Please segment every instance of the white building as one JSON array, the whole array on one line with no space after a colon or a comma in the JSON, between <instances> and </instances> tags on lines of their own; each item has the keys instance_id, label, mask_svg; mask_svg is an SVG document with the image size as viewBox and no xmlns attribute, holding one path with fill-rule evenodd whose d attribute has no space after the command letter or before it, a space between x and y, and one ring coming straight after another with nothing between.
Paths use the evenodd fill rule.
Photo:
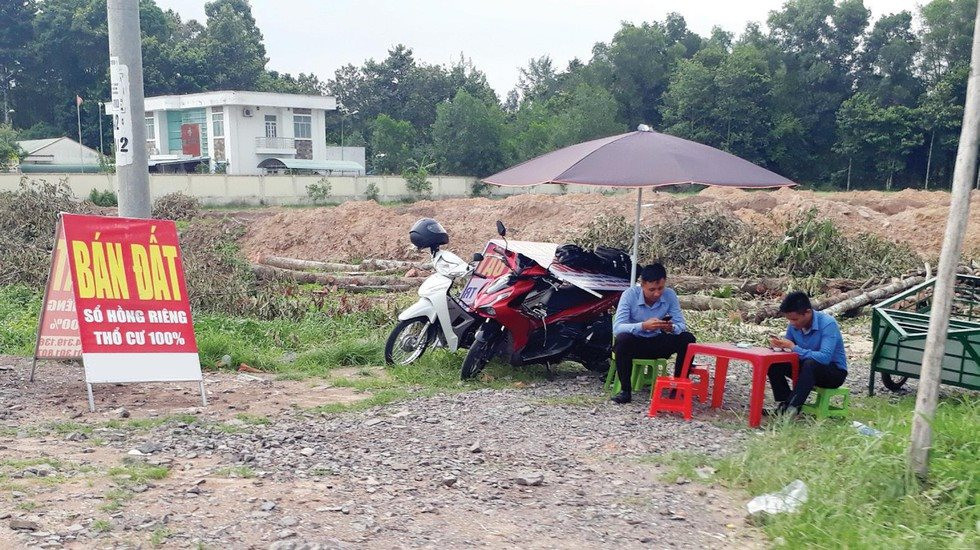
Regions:
<instances>
[{"instance_id":1,"label":"white building","mask_svg":"<svg viewBox=\"0 0 980 550\"><path fill-rule=\"evenodd\" d=\"M46 166L54 170L61 166L70 165L82 165L99 166L99 152L81 144L67 137L17 141L18 145L28 154L21 162L21 166L32 165Z\"/></svg>"},{"instance_id":2,"label":"white building","mask_svg":"<svg viewBox=\"0 0 980 550\"><path fill-rule=\"evenodd\" d=\"M266 172L259 164L277 158L287 165L299 159L305 170L331 171L325 136L326 112L338 108L335 97L243 91L219 91L193 94L150 97L145 99L148 155L151 167L169 163L187 165L189 160L202 160L210 163L212 168L224 167L229 174L259 175Z\"/></svg>"}]
</instances>

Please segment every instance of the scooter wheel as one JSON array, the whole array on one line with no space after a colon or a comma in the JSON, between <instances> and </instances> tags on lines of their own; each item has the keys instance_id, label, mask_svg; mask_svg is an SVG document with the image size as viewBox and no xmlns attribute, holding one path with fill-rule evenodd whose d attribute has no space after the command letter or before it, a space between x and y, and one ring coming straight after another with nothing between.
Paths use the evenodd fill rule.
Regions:
<instances>
[{"instance_id":1,"label":"scooter wheel","mask_svg":"<svg viewBox=\"0 0 980 550\"><path fill-rule=\"evenodd\" d=\"M494 346L494 342L489 342L478 338L469 349L462 365L461 372L461 380L466 380L474 377L491 361Z\"/></svg>"},{"instance_id":2,"label":"scooter wheel","mask_svg":"<svg viewBox=\"0 0 980 550\"><path fill-rule=\"evenodd\" d=\"M422 316L400 321L393 329L387 340L385 347L385 360L388 365L408 365L421 357L432 341L432 334L430 321L427 317Z\"/></svg>"}]
</instances>

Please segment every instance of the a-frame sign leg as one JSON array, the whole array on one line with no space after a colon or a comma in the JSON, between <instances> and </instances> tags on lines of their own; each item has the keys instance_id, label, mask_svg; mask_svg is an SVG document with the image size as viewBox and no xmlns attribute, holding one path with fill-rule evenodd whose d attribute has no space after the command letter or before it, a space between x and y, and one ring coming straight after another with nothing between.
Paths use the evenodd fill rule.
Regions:
<instances>
[{"instance_id":1,"label":"a-frame sign leg","mask_svg":"<svg viewBox=\"0 0 980 550\"><path fill-rule=\"evenodd\" d=\"M95 408L93 392L92 383L86 383L89 406L90 412L95 412Z\"/></svg>"}]
</instances>

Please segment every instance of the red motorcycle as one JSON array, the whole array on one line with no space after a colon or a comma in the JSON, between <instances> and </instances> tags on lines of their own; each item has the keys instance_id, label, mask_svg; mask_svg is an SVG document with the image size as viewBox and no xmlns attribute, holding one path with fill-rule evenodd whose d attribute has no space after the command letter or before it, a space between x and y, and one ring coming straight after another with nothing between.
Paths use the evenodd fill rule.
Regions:
<instances>
[{"instance_id":1,"label":"red motorcycle","mask_svg":"<svg viewBox=\"0 0 980 550\"><path fill-rule=\"evenodd\" d=\"M462 365L461 378L466 379L476 376L495 356L501 356L514 366L534 364L552 365L567 360L579 362L592 372L607 372L612 344L612 309L618 303L622 290L598 292L571 284L558 278L547 268L525 255L507 248L506 227L498 220L497 231L505 239L503 249L496 248L487 253L504 272L485 284L476 294L473 305L476 314L484 319ZM476 256L478 261L484 260L481 254Z\"/></svg>"}]
</instances>

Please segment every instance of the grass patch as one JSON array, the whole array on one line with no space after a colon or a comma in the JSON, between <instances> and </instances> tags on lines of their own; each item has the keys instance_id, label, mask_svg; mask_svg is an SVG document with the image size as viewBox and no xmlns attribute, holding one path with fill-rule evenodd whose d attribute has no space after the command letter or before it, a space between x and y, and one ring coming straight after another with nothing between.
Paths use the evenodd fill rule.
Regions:
<instances>
[{"instance_id":1,"label":"grass patch","mask_svg":"<svg viewBox=\"0 0 980 550\"><path fill-rule=\"evenodd\" d=\"M154 530L151 534L149 542L154 547L159 547L163 545L167 540L173 536L174 532L167 528L159 528Z\"/></svg>"},{"instance_id":2,"label":"grass patch","mask_svg":"<svg viewBox=\"0 0 980 550\"><path fill-rule=\"evenodd\" d=\"M166 478L169 474L169 468L162 466L154 466L139 462L135 462L122 466L110 468L108 475L120 481L129 481L133 483L144 483L151 480L158 480Z\"/></svg>"},{"instance_id":3,"label":"grass patch","mask_svg":"<svg viewBox=\"0 0 980 550\"><path fill-rule=\"evenodd\" d=\"M11 471L24 469L33 466L42 464L46 464L57 470L63 468L63 462L57 459L49 457L38 457L40 458L20 459L8 459L0 460L0 468Z\"/></svg>"},{"instance_id":4,"label":"grass patch","mask_svg":"<svg viewBox=\"0 0 980 550\"><path fill-rule=\"evenodd\" d=\"M92 433L93 429L93 426L88 424L71 421L62 421L60 422L54 422L46 424L45 427L52 432L59 435L66 435L71 433L78 432L88 435Z\"/></svg>"},{"instance_id":5,"label":"grass patch","mask_svg":"<svg viewBox=\"0 0 980 550\"><path fill-rule=\"evenodd\" d=\"M235 466L233 467L224 467L215 471L215 475L222 477L235 478L243 478L247 479L254 478L257 476L256 472L251 467L245 466Z\"/></svg>"},{"instance_id":6,"label":"grass patch","mask_svg":"<svg viewBox=\"0 0 980 550\"><path fill-rule=\"evenodd\" d=\"M0 353L27 356L33 354L39 312L42 299L42 294L36 290L20 285L0 286Z\"/></svg>"},{"instance_id":7,"label":"grass patch","mask_svg":"<svg viewBox=\"0 0 980 550\"><path fill-rule=\"evenodd\" d=\"M798 477L809 487L809 500L797 514L780 514L763 527L770 537L783 537L791 547L848 548L980 548L980 511L977 500L980 490L980 439L977 435L980 422L980 399L966 394L940 402L934 424L934 438L929 483L921 484L906 472L906 457L914 400L912 396L892 403L884 398L857 399L852 405L853 417L886 433L880 439L859 435L847 421L813 421L772 423L760 437L751 438L745 452L717 462L719 480L755 495L777 491Z\"/></svg>"},{"instance_id":8,"label":"grass patch","mask_svg":"<svg viewBox=\"0 0 980 550\"><path fill-rule=\"evenodd\" d=\"M381 390L373 394L372 396L360 401L349 403L333 403L312 408L312 411L327 414L366 410L375 407L415 397L431 396L438 392L434 390L424 390L414 393L402 388L394 388Z\"/></svg>"},{"instance_id":9,"label":"grass patch","mask_svg":"<svg viewBox=\"0 0 980 550\"><path fill-rule=\"evenodd\" d=\"M29 512L36 510L39 506L36 502L32 501L22 501L17 505L17 509Z\"/></svg>"},{"instance_id":10,"label":"grass patch","mask_svg":"<svg viewBox=\"0 0 980 550\"><path fill-rule=\"evenodd\" d=\"M108 520L100 519L92 522L92 523L89 527L90 530L97 533L103 533L108 532L112 530L112 524Z\"/></svg>"},{"instance_id":11,"label":"grass patch","mask_svg":"<svg viewBox=\"0 0 980 550\"><path fill-rule=\"evenodd\" d=\"M134 494L130 491L122 488L109 489L103 496L105 502L99 507L101 511L109 512L113 512L122 508L125 502L133 498Z\"/></svg>"},{"instance_id":12,"label":"grass patch","mask_svg":"<svg viewBox=\"0 0 980 550\"><path fill-rule=\"evenodd\" d=\"M256 415L245 413L240 413L235 415L235 418L242 422L252 425L268 425L272 422L269 418L263 415Z\"/></svg>"},{"instance_id":13,"label":"grass patch","mask_svg":"<svg viewBox=\"0 0 980 550\"><path fill-rule=\"evenodd\" d=\"M105 428L126 430L133 431L143 431L152 429L167 424L190 424L198 422L198 418L194 415L188 414L182 414L155 418L114 419L108 421L103 425Z\"/></svg>"},{"instance_id":14,"label":"grass patch","mask_svg":"<svg viewBox=\"0 0 980 550\"><path fill-rule=\"evenodd\" d=\"M672 484L682 478L693 480L699 479L696 469L709 465L712 461L706 456L701 454L679 451L673 451L666 454L647 455L640 457L639 462L665 467L666 471L661 475L661 479Z\"/></svg>"}]
</instances>

